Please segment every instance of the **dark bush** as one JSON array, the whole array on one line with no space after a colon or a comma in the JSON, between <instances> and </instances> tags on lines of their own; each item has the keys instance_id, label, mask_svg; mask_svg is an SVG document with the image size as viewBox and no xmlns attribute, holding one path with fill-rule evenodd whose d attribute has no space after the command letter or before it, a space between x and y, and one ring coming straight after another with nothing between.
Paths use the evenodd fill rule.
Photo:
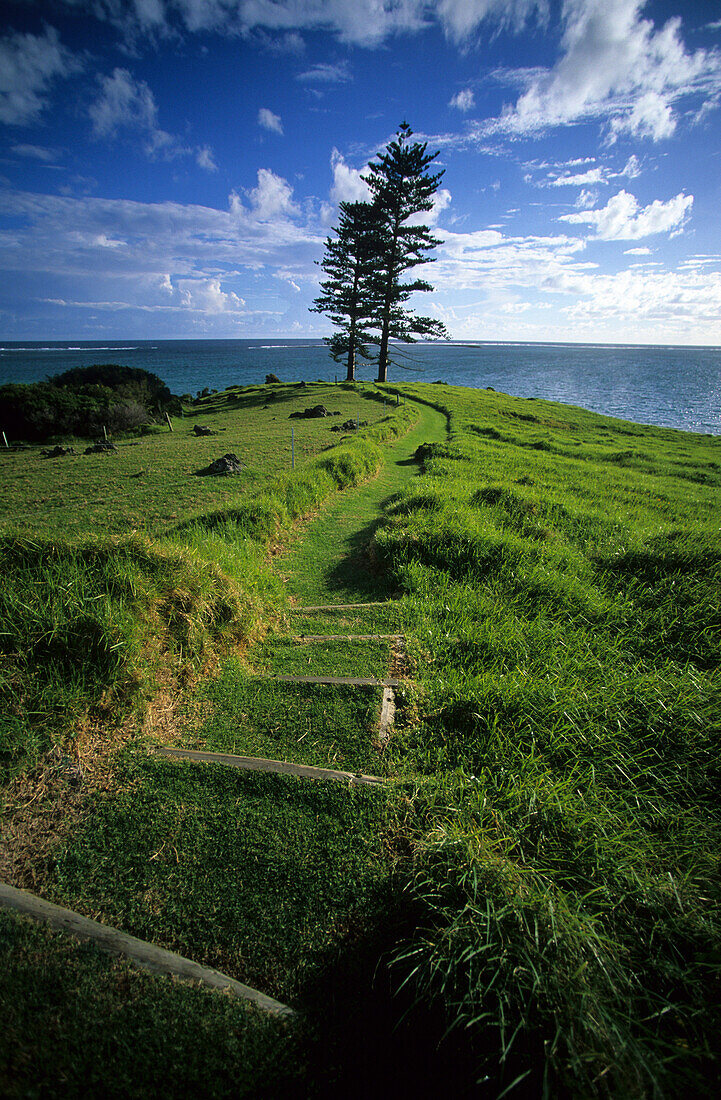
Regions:
<instances>
[{"instance_id":1,"label":"dark bush","mask_svg":"<svg viewBox=\"0 0 721 1100\"><path fill-rule=\"evenodd\" d=\"M158 377L144 370L107 364L69 370L44 382L32 384L13 384L0 387L0 425L11 440L19 439L43 442L53 437L71 435L88 438L102 436L104 427L111 432L135 430L151 423L154 413L167 411L177 415L182 409L180 402Z\"/></svg>"},{"instance_id":2,"label":"dark bush","mask_svg":"<svg viewBox=\"0 0 721 1100\"><path fill-rule=\"evenodd\" d=\"M101 386L123 396L134 400L148 409L163 408L170 402L172 396L168 387L157 375L142 369L112 364L97 364L90 366L71 369L48 379L52 385L77 391L89 386Z\"/></svg>"}]
</instances>

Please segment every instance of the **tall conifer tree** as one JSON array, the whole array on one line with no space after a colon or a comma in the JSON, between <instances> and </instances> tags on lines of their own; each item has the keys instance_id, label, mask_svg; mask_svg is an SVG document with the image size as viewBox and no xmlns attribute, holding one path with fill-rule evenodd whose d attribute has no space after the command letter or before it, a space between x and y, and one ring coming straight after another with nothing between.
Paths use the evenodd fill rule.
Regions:
<instances>
[{"instance_id":1,"label":"tall conifer tree","mask_svg":"<svg viewBox=\"0 0 721 1100\"><path fill-rule=\"evenodd\" d=\"M379 341L371 332L371 323L379 311L379 294L373 279L382 247L378 231L379 225L378 213L372 204L361 202L341 202L338 227L334 229L337 238L327 238L325 255L320 265L328 278L320 284L322 293L314 302L310 310L327 315L339 331L324 339L336 361L345 360L347 367L347 381L354 380L357 355L370 359L369 344Z\"/></svg>"},{"instance_id":2,"label":"tall conifer tree","mask_svg":"<svg viewBox=\"0 0 721 1100\"><path fill-rule=\"evenodd\" d=\"M382 236L382 250L378 257L374 282L379 304L375 326L379 331L378 382L386 382L389 338L412 343L418 336L447 337L443 323L430 317L415 316L405 305L412 294L419 291L432 291L432 285L418 277L403 284L400 280L404 272L433 260L427 253L442 242L433 236L428 226L408 223L412 216L432 210L434 196L444 172L429 174L427 169L439 153L427 154L427 143L410 142L413 132L407 123L403 121L394 139L369 167L369 174L363 177L373 196L371 207L375 210Z\"/></svg>"}]
</instances>

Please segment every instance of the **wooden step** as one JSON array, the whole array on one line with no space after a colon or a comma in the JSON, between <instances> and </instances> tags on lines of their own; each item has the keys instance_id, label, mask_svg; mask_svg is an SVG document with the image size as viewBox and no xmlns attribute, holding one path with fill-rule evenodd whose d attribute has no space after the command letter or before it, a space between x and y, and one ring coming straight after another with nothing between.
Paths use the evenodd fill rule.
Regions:
<instances>
[{"instance_id":1,"label":"wooden step","mask_svg":"<svg viewBox=\"0 0 721 1100\"><path fill-rule=\"evenodd\" d=\"M399 601L391 600L360 603L336 604L306 606L290 605L287 610L293 612L305 613L308 612L329 611L359 609L390 606L396 605Z\"/></svg>"},{"instance_id":2,"label":"wooden step","mask_svg":"<svg viewBox=\"0 0 721 1100\"><path fill-rule=\"evenodd\" d=\"M330 641L372 641L379 640L384 641L389 640L402 641L405 636L401 634L311 634L295 636L292 640L298 643Z\"/></svg>"},{"instance_id":3,"label":"wooden step","mask_svg":"<svg viewBox=\"0 0 721 1100\"><path fill-rule=\"evenodd\" d=\"M201 965L189 959L83 916L76 912L60 907L26 891L0 883L0 906L49 924L78 938L91 941L102 950L112 954L124 956L133 964L148 970L198 982L210 988L225 990L238 997L253 1003L259 1008L280 1016L295 1016L293 1009L237 981L224 973Z\"/></svg>"},{"instance_id":4,"label":"wooden step","mask_svg":"<svg viewBox=\"0 0 721 1100\"><path fill-rule=\"evenodd\" d=\"M400 681L392 678L379 679L372 677L324 677L304 676L278 675L267 678L279 682L283 682L303 684L318 684L379 687L383 688L400 686Z\"/></svg>"},{"instance_id":5,"label":"wooden step","mask_svg":"<svg viewBox=\"0 0 721 1100\"><path fill-rule=\"evenodd\" d=\"M244 770L258 771L292 775L317 780L333 780L346 782L352 785L382 785L387 781L376 776L298 764L291 762L194 750L178 749L159 746L156 750L160 755L203 763L216 763Z\"/></svg>"},{"instance_id":6,"label":"wooden step","mask_svg":"<svg viewBox=\"0 0 721 1100\"><path fill-rule=\"evenodd\" d=\"M391 733L391 729L395 720L395 695L392 687L384 687L379 721L378 738L379 742L382 746L389 740Z\"/></svg>"}]
</instances>

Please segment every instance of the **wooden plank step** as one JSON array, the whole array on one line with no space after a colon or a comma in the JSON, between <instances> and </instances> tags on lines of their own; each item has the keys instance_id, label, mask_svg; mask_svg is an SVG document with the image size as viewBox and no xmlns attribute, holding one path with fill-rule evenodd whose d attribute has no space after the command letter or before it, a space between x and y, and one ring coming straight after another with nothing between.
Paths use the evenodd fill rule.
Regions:
<instances>
[{"instance_id":1,"label":"wooden plank step","mask_svg":"<svg viewBox=\"0 0 721 1100\"><path fill-rule=\"evenodd\" d=\"M378 687L400 687L400 681L392 678L379 679L372 677L323 677L305 676L279 675L267 678L275 681L304 684L319 684Z\"/></svg>"},{"instance_id":2,"label":"wooden plank step","mask_svg":"<svg viewBox=\"0 0 721 1100\"><path fill-rule=\"evenodd\" d=\"M291 762L194 750L179 749L158 746L156 750L160 755L204 763L217 763L243 770L259 771L290 775L319 780L334 780L363 785L383 785L387 780L376 776L298 764Z\"/></svg>"},{"instance_id":3,"label":"wooden plank step","mask_svg":"<svg viewBox=\"0 0 721 1100\"><path fill-rule=\"evenodd\" d=\"M391 640L402 641L405 636L401 634L305 634L293 637L293 641L300 643L307 642L334 641L360 641Z\"/></svg>"},{"instance_id":4,"label":"wooden plank step","mask_svg":"<svg viewBox=\"0 0 721 1100\"><path fill-rule=\"evenodd\" d=\"M385 744L390 737L391 727L393 726L395 718L395 696L392 687L386 687L383 691L381 710L379 721L378 739L381 745Z\"/></svg>"},{"instance_id":5,"label":"wooden plank step","mask_svg":"<svg viewBox=\"0 0 721 1100\"><path fill-rule=\"evenodd\" d=\"M377 607L392 606L400 602L393 600L359 603L337 604L306 606L293 605L289 606L287 610L294 612L306 612L329 611L359 609Z\"/></svg>"},{"instance_id":6,"label":"wooden plank step","mask_svg":"<svg viewBox=\"0 0 721 1100\"><path fill-rule=\"evenodd\" d=\"M295 1010L237 981L224 973L201 965L189 959L132 936L49 902L28 892L0 882L0 906L47 923L78 938L91 941L102 950L112 954L124 956L133 964L148 970L198 982L207 987L227 991L240 998L251 1002L259 1008L279 1016L296 1016Z\"/></svg>"}]
</instances>

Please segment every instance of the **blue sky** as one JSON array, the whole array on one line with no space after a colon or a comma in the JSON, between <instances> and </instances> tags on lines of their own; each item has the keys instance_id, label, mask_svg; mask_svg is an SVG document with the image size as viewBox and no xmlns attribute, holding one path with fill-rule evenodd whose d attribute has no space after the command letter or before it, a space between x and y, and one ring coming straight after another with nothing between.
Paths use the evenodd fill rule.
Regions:
<instances>
[{"instance_id":1,"label":"blue sky","mask_svg":"<svg viewBox=\"0 0 721 1100\"><path fill-rule=\"evenodd\" d=\"M721 0L332 0L11 0L0 5L0 338L9 340L319 336L329 332L325 319L307 310L317 292L318 261L341 200L364 197L363 169L405 118L438 156L445 173L431 219L442 242L427 274L436 288L415 304L445 321L453 339L721 344Z\"/></svg>"}]
</instances>

